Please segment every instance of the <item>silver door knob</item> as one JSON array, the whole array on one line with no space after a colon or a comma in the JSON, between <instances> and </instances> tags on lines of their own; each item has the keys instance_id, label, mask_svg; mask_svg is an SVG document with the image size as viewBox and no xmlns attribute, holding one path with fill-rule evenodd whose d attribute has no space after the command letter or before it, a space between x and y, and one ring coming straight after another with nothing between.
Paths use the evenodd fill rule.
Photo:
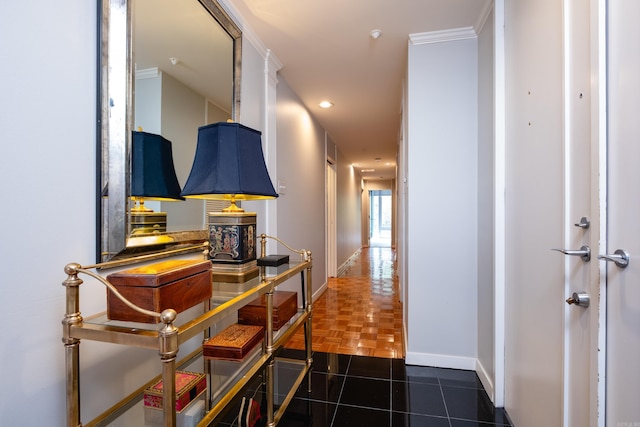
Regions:
<instances>
[{"instance_id":1,"label":"silver door knob","mask_svg":"<svg viewBox=\"0 0 640 427\"><path fill-rule=\"evenodd\" d=\"M584 292L580 292L578 293L574 292L571 297L570 297L566 299L567 304L571 305L573 304L582 307L588 307L590 303L590 298L588 294Z\"/></svg>"},{"instance_id":2,"label":"silver door knob","mask_svg":"<svg viewBox=\"0 0 640 427\"><path fill-rule=\"evenodd\" d=\"M617 249L613 254L609 254L599 255L598 258L607 261L614 262L618 267L622 268L626 268L629 264L629 254L626 250L622 249Z\"/></svg>"},{"instance_id":3,"label":"silver door knob","mask_svg":"<svg viewBox=\"0 0 640 427\"><path fill-rule=\"evenodd\" d=\"M580 256L582 260L586 262L590 261L591 257L591 252L589 247L587 246L583 246L578 250L571 250L554 248L552 250L561 252L562 253L566 255L575 256Z\"/></svg>"}]
</instances>

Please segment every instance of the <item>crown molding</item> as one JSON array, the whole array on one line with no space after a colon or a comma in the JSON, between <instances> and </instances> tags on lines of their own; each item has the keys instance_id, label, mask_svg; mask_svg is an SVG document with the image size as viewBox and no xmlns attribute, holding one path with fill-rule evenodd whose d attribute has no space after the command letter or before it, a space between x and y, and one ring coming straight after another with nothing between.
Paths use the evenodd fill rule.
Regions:
<instances>
[{"instance_id":1,"label":"crown molding","mask_svg":"<svg viewBox=\"0 0 640 427\"><path fill-rule=\"evenodd\" d=\"M494 0L490 0L485 3L485 5L478 19L478 20L474 26L474 31L475 29L476 34L481 34L480 33L486 22L490 14L494 7Z\"/></svg>"},{"instance_id":2,"label":"crown molding","mask_svg":"<svg viewBox=\"0 0 640 427\"><path fill-rule=\"evenodd\" d=\"M265 73L268 77L270 82L277 85L278 80L277 76L277 72L283 67L283 65L270 49L267 49L267 54L265 60Z\"/></svg>"},{"instance_id":3,"label":"crown molding","mask_svg":"<svg viewBox=\"0 0 640 427\"><path fill-rule=\"evenodd\" d=\"M161 73L161 71L156 67L152 67L154 68L139 69L135 69L135 78L138 79L142 79L153 78L158 77Z\"/></svg>"},{"instance_id":4,"label":"crown molding","mask_svg":"<svg viewBox=\"0 0 640 427\"><path fill-rule=\"evenodd\" d=\"M430 32L409 34L409 40L411 44L416 45L436 43L447 42L460 40L477 38L477 34L473 27L466 27L462 28Z\"/></svg>"}]
</instances>

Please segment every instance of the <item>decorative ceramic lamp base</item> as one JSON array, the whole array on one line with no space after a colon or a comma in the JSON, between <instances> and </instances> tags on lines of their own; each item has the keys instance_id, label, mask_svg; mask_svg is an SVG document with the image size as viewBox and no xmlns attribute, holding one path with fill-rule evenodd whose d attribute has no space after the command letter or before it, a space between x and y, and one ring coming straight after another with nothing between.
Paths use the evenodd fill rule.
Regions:
<instances>
[{"instance_id":1,"label":"decorative ceramic lamp base","mask_svg":"<svg viewBox=\"0 0 640 427\"><path fill-rule=\"evenodd\" d=\"M258 276L259 271L256 260L256 213L250 212L211 212L208 216L208 221L210 248L209 256L213 266L213 281L239 283L247 281Z\"/></svg>"}]
</instances>

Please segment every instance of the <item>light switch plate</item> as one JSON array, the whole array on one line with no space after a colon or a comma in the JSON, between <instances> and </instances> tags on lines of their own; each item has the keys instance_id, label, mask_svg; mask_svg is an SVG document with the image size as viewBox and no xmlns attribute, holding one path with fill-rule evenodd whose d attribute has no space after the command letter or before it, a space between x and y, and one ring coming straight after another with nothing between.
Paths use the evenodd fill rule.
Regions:
<instances>
[{"instance_id":1,"label":"light switch plate","mask_svg":"<svg viewBox=\"0 0 640 427\"><path fill-rule=\"evenodd\" d=\"M277 183L278 188L277 191L279 195L283 195L286 194L287 186L286 181L282 180L278 180Z\"/></svg>"}]
</instances>

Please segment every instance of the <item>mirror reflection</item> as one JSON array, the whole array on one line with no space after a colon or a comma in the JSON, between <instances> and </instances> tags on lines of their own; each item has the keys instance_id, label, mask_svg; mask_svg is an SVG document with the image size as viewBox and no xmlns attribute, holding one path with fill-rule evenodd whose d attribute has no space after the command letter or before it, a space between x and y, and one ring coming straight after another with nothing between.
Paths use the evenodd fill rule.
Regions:
<instances>
[{"instance_id":1,"label":"mirror reflection","mask_svg":"<svg viewBox=\"0 0 640 427\"><path fill-rule=\"evenodd\" d=\"M240 39L240 32L215 2L210 0L129 0L125 8L115 7L113 0L104 0L111 3L110 20L115 23L114 14L130 15L131 56L126 66L119 67L118 57L126 54L125 49L110 46L108 55L103 54L103 70L107 70L109 106L106 118L103 95L103 127L108 126L109 132L103 132L102 187L106 189L102 203L103 217L98 235L101 240L99 262L125 257L131 252L140 253L140 249L160 249L184 235L193 236L188 231L203 230L205 226L205 201L199 200L171 201L169 197L159 201L151 197L145 199L145 209L158 213L166 224L139 224L141 214L135 211L131 188L138 188L130 181L141 175L127 169L134 167L129 149L135 142L131 136L134 131L160 136L170 144L175 175L181 188L185 185L194 158L198 128L203 125L232 119L237 121ZM126 113L118 111L119 97L111 80L119 78L123 80L130 79ZM124 145L123 162L117 161L119 146L117 139L120 132L129 141ZM118 28L111 23L106 37L109 45L116 45L118 38L113 32ZM122 193L126 199L122 208L113 200L106 202L111 197L117 198ZM125 191L119 183L118 176L124 176ZM120 121L125 129L113 131ZM124 236L123 242L119 243L119 234ZM124 114L124 119L115 116Z\"/></svg>"},{"instance_id":2,"label":"mirror reflection","mask_svg":"<svg viewBox=\"0 0 640 427\"><path fill-rule=\"evenodd\" d=\"M135 0L133 4L133 22L134 100L135 106L133 120L134 129L161 135L171 142L175 170L181 189L185 184L194 158L198 126L231 119L233 88L233 40L214 19L196 0ZM181 202L146 202L153 210L167 213L167 231L178 231L204 228L203 200L185 200Z\"/></svg>"}]
</instances>

